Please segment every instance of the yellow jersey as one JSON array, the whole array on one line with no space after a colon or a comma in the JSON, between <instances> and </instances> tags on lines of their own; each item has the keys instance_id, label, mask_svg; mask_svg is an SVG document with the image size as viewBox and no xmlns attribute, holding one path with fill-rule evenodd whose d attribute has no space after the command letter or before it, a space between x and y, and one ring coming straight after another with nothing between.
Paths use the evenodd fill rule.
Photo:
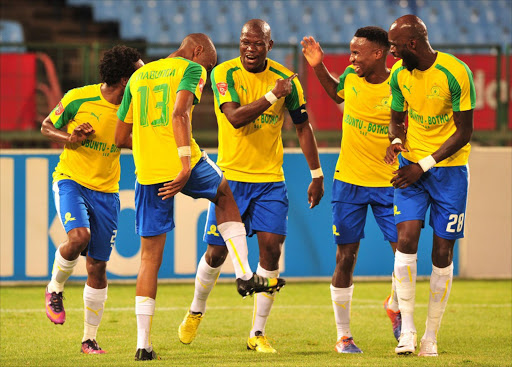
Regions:
<instances>
[{"instance_id":1,"label":"yellow jersey","mask_svg":"<svg viewBox=\"0 0 512 367\"><path fill-rule=\"evenodd\" d=\"M475 108L475 90L472 73L466 64L452 55L438 51L434 64L428 69L424 71L416 70L409 72L402 64L401 59L392 67L392 75L390 84L393 97L391 108L396 111L408 111L408 127L405 147L410 151L402 153L403 157L415 163L438 150L441 146L456 130L452 112L467 111ZM453 155L436 164L436 166L458 166L467 164L470 151L470 144L468 143Z\"/></svg>"},{"instance_id":2,"label":"yellow jersey","mask_svg":"<svg viewBox=\"0 0 512 367\"><path fill-rule=\"evenodd\" d=\"M259 73L252 73L245 70L239 57L225 62L215 67L210 75L215 98L215 111L219 128L218 133L219 146L217 163L228 180L257 183L266 182L279 182L284 181L283 162L283 147L281 134L285 109L295 111L305 107L305 100L302 87L297 78L292 80L292 93L285 98L281 98L256 119L247 125L238 129L233 127L220 108L223 103L230 102L235 102L243 106L251 103L262 97L274 88L277 79L286 79L294 73L273 60L267 59L265 70Z\"/></svg>"},{"instance_id":3,"label":"yellow jersey","mask_svg":"<svg viewBox=\"0 0 512 367\"><path fill-rule=\"evenodd\" d=\"M392 165L386 164L384 160L386 149L389 145L388 130L390 115L391 92L389 85L390 78L379 84L371 84L364 78L357 76L352 65L347 67L339 79L337 90L337 95L345 100L344 105L342 128L343 133L340 153L337 163L334 178L341 181L355 185L371 187L387 187L392 186L390 181L393 176L392 172L398 169L398 163Z\"/></svg>"},{"instance_id":4,"label":"yellow jersey","mask_svg":"<svg viewBox=\"0 0 512 367\"><path fill-rule=\"evenodd\" d=\"M137 179L140 184L147 185L171 181L175 179L182 167L173 133L172 116L177 93L182 90L187 90L195 94L194 105L200 101L204 84L206 80L206 71L201 65L180 57L162 59L149 63L138 69L132 76L127 84L121 105L118 112L119 119L124 122L133 124L132 131L132 146ZM201 150L191 135L191 164L193 168L201 157Z\"/></svg>"},{"instance_id":5,"label":"yellow jersey","mask_svg":"<svg viewBox=\"0 0 512 367\"><path fill-rule=\"evenodd\" d=\"M116 113L119 107L105 100L100 90L101 84L97 84L69 90L50 114L50 119L58 130L67 125L67 132L71 134L76 127L84 123L89 123L96 132L80 143L66 143L59 162L53 174L54 182L64 179L70 179L92 190L109 193L119 192L120 166L119 160L120 150L115 144L115 132L117 121Z\"/></svg>"}]
</instances>

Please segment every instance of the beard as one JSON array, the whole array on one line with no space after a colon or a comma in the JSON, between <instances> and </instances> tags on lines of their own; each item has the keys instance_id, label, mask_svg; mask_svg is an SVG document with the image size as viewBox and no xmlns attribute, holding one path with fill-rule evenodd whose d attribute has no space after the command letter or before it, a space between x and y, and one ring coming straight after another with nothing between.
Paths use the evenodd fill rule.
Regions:
<instances>
[{"instance_id":1,"label":"beard","mask_svg":"<svg viewBox=\"0 0 512 367\"><path fill-rule=\"evenodd\" d=\"M402 54L402 65L406 67L407 70L411 72L418 67L419 61L417 57L415 55L408 51L404 51Z\"/></svg>"}]
</instances>

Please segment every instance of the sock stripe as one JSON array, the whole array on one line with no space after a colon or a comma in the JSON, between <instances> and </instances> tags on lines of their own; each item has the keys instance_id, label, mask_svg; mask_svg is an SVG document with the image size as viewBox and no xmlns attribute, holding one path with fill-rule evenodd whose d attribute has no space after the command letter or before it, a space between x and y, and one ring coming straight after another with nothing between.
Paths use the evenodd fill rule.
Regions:
<instances>
[{"instance_id":1,"label":"sock stripe","mask_svg":"<svg viewBox=\"0 0 512 367\"><path fill-rule=\"evenodd\" d=\"M231 239L228 240L235 254L239 264L244 275L246 272L241 261L235 246Z\"/></svg>"},{"instance_id":2,"label":"sock stripe","mask_svg":"<svg viewBox=\"0 0 512 367\"><path fill-rule=\"evenodd\" d=\"M451 279L447 279L444 292L442 297L440 301L441 302L443 301L447 293L450 280Z\"/></svg>"},{"instance_id":3,"label":"sock stripe","mask_svg":"<svg viewBox=\"0 0 512 367\"><path fill-rule=\"evenodd\" d=\"M410 266L408 265L407 267L409 278L410 283L412 283L412 276Z\"/></svg>"}]
</instances>

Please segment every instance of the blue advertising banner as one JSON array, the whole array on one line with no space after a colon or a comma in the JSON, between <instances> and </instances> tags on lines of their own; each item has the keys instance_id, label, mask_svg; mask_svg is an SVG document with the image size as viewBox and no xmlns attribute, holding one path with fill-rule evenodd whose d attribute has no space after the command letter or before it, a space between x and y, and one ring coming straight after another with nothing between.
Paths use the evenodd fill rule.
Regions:
<instances>
[{"instance_id":1,"label":"blue advertising banner","mask_svg":"<svg viewBox=\"0 0 512 367\"><path fill-rule=\"evenodd\" d=\"M1 180L0 253L0 281L25 281L46 280L50 277L56 247L67 238L53 203L51 175L58 162L60 151L3 151L0 157ZM288 233L280 265L283 277L330 277L334 271L336 248L332 235L331 198L332 178L338 153L322 153L320 157L325 175L325 195L320 205L310 210L307 201L307 190L311 177L305 158L301 153L287 152L284 159L284 168L290 203ZM203 199L196 200L180 194L175 197L175 211L176 229L168 233L164 257L159 276L163 279L181 279L194 277L197 264L206 248L202 240L208 201ZM108 267L109 279L136 279L140 261L140 240L134 229L134 164L131 154L122 154L121 159L122 170L120 184L121 211L116 241ZM365 237L361 243L355 275L364 276L390 276L393 270L393 256L390 244L385 242L369 208L365 230ZM421 234L418 256L418 275L429 275L431 271L432 229L427 225ZM250 264L255 270L259 259L256 237L249 239ZM86 279L85 263L82 259L75 269L72 279ZM234 272L229 258L224 265L222 276L232 277ZM454 260L456 274L458 274L458 255L456 250ZM210 154L213 161L217 154Z\"/></svg>"}]
</instances>

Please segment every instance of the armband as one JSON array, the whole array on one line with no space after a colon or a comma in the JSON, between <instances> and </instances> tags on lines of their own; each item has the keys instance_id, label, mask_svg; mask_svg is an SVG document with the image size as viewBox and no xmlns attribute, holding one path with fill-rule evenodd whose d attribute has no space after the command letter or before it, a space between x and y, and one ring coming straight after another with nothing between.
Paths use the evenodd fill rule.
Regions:
<instances>
[{"instance_id":1,"label":"armband","mask_svg":"<svg viewBox=\"0 0 512 367\"><path fill-rule=\"evenodd\" d=\"M324 177L323 172L321 167L313 170L311 170L311 175L313 179L316 178L323 177L323 175Z\"/></svg>"},{"instance_id":2,"label":"armband","mask_svg":"<svg viewBox=\"0 0 512 367\"><path fill-rule=\"evenodd\" d=\"M419 166L420 165L424 172L426 172L433 167L434 167L437 162L435 160L431 155L428 156L423 158L418 161Z\"/></svg>"},{"instance_id":3,"label":"armband","mask_svg":"<svg viewBox=\"0 0 512 367\"><path fill-rule=\"evenodd\" d=\"M189 146L180 146L182 147L178 147L178 155L180 158L183 157L187 156L190 157L191 155L191 147Z\"/></svg>"},{"instance_id":4,"label":"armband","mask_svg":"<svg viewBox=\"0 0 512 367\"><path fill-rule=\"evenodd\" d=\"M268 91L264 96L265 99L272 105L278 101L278 99L272 91Z\"/></svg>"}]
</instances>

